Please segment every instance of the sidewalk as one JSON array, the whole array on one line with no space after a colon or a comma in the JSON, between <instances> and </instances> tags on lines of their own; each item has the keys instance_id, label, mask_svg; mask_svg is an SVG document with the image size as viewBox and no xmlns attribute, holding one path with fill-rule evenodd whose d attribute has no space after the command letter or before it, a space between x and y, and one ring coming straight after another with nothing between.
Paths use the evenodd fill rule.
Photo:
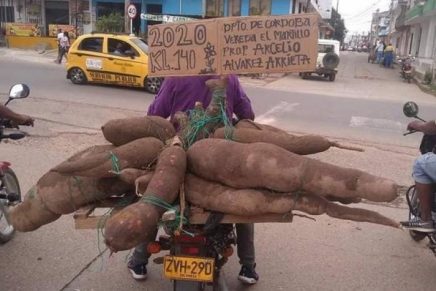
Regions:
<instances>
[{"instance_id":1,"label":"sidewalk","mask_svg":"<svg viewBox=\"0 0 436 291\"><path fill-rule=\"evenodd\" d=\"M49 50L45 51L45 50L40 51L34 50L15 49L11 49L4 47L0 47L0 57L5 57L11 60L23 61L54 65L54 61L57 57L57 50Z\"/></svg>"}]
</instances>

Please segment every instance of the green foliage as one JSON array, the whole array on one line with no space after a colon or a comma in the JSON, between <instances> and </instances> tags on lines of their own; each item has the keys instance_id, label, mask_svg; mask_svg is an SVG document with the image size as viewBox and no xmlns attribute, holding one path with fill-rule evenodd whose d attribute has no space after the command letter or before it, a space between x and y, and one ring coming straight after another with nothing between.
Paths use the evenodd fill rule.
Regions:
<instances>
[{"instance_id":1,"label":"green foliage","mask_svg":"<svg viewBox=\"0 0 436 291\"><path fill-rule=\"evenodd\" d=\"M125 32L124 31L124 17L119 13L110 13L112 14L99 17L96 23L96 28L98 32L109 33Z\"/></svg>"},{"instance_id":2,"label":"green foliage","mask_svg":"<svg viewBox=\"0 0 436 291\"><path fill-rule=\"evenodd\" d=\"M329 19L329 23L335 30L333 35L333 39L335 39L341 42L342 43L344 39L347 32L347 30L345 26L344 21L341 17L341 16L333 7L332 12L331 19Z\"/></svg>"},{"instance_id":3,"label":"green foliage","mask_svg":"<svg viewBox=\"0 0 436 291\"><path fill-rule=\"evenodd\" d=\"M426 71L424 75L423 82L428 85L432 83L433 76L431 71Z\"/></svg>"}]
</instances>

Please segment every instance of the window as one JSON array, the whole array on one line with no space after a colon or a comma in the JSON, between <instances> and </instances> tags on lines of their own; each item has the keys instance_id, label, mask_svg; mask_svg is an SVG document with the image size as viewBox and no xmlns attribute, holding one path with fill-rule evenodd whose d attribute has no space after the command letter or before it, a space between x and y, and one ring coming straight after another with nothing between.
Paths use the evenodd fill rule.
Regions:
<instances>
[{"instance_id":1,"label":"window","mask_svg":"<svg viewBox=\"0 0 436 291\"><path fill-rule=\"evenodd\" d=\"M249 10L250 15L271 15L271 4L272 0L250 0L250 12Z\"/></svg>"},{"instance_id":2,"label":"window","mask_svg":"<svg viewBox=\"0 0 436 291\"><path fill-rule=\"evenodd\" d=\"M241 0L232 0L234 1L229 1L228 6L228 16L240 16L241 14Z\"/></svg>"},{"instance_id":3,"label":"window","mask_svg":"<svg viewBox=\"0 0 436 291\"><path fill-rule=\"evenodd\" d=\"M124 57L133 56L131 55L139 56L139 53L129 44L127 42L112 38L108 38L108 53L111 54L120 56Z\"/></svg>"},{"instance_id":4,"label":"window","mask_svg":"<svg viewBox=\"0 0 436 291\"><path fill-rule=\"evenodd\" d=\"M149 51L149 48L147 44L144 39L138 38L140 39L136 38L134 38L130 40L132 41L132 42L139 47L142 51L148 55Z\"/></svg>"},{"instance_id":5,"label":"window","mask_svg":"<svg viewBox=\"0 0 436 291\"><path fill-rule=\"evenodd\" d=\"M206 16L211 17L215 17L224 16L224 0L206 0Z\"/></svg>"},{"instance_id":6,"label":"window","mask_svg":"<svg viewBox=\"0 0 436 291\"><path fill-rule=\"evenodd\" d=\"M334 45L320 44L318 44L318 53L325 53L334 52Z\"/></svg>"},{"instance_id":7,"label":"window","mask_svg":"<svg viewBox=\"0 0 436 291\"><path fill-rule=\"evenodd\" d=\"M89 51L96 52L102 52L103 42L103 38L99 37L89 37L91 38L86 38L83 40L82 41L79 46L79 50Z\"/></svg>"}]
</instances>

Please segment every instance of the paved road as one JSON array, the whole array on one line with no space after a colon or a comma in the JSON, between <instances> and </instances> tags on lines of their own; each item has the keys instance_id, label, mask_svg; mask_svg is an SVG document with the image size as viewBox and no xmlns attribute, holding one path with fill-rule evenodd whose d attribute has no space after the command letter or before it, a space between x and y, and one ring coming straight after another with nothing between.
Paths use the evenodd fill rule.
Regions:
<instances>
[{"instance_id":1,"label":"paved road","mask_svg":"<svg viewBox=\"0 0 436 291\"><path fill-rule=\"evenodd\" d=\"M321 133L346 143L356 144L365 148L365 154L334 149L312 157L344 166L357 168L392 179L402 184L410 183L409 170L417 150L418 136L402 137L401 133L407 121L401 114L401 104L411 96L422 105L423 116L431 118L434 108L433 97L422 93L413 85L402 83L395 72L365 63L367 56L351 53L342 55L340 72L335 83L313 80L301 80L294 75L272 81L244 79L245 88L253 101L258 118L264 122L279 125L291 131ZM336 220L321 215L313 221L297 217L293 224L256 224L256 244L258 268L262 281L250 288L241 287L235 278L239 268L236 256L226 266L225 271L231 290L371 290L434 290L436 260L423 243L413 243L405 232L384 227ZM98 130L105 121L114 118L141 114L153 97L141 91L97 86L74 86L64 79L63 68L38 55L22 57L18 51L11 57L10 53L0 49L0 93L7 92L10 84L22 81L31 84L33 97L13 103L14 108L38 117L36 127L29 130L32 136L24 140L0 145L0 158L12 161L25 191L47 170L81 148L104 142ZM14 240L0 248L0 290L170 290L170 282L162 279L160 266L150 265L150 278L145 282L139 283L131 280L125 266L127 251L108 257L107 253L97 256L103 248L101 236L95 231L74 231L71 215L63 218L32 233L18 233ZM363 204L365 208L374 209L398 220L404 219L407 213L403 199L391 205L376 206Z\"/></svg>"}]
</instances>

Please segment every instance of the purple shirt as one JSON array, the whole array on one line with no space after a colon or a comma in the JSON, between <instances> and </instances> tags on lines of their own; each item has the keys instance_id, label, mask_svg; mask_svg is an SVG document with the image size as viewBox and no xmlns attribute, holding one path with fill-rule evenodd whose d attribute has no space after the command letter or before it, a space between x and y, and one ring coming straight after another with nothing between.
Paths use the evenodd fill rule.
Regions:
<instances>
[{"instance_id":1,"label":"purple shirt","mask_svg":"<svg viewBox=\"0 0 436 291\"><path fill-rule=\"evenodd\" d=\"M152 104L149 106L147 115L156 115L165 118L171 117L171 121L175 113L179 111L185 112L194 108L196 102L202 102L204 109L208 106L211 101L212 95L205 83L208 79L215 79L219 76L190 76L186 77L166 77ZM243 90L236 75L229 75L226 93L227 113L230 120L234 113L238 119L249 119L254 120L255 115L252 109L250 101Z\"/></svg>"}]
</instances>

